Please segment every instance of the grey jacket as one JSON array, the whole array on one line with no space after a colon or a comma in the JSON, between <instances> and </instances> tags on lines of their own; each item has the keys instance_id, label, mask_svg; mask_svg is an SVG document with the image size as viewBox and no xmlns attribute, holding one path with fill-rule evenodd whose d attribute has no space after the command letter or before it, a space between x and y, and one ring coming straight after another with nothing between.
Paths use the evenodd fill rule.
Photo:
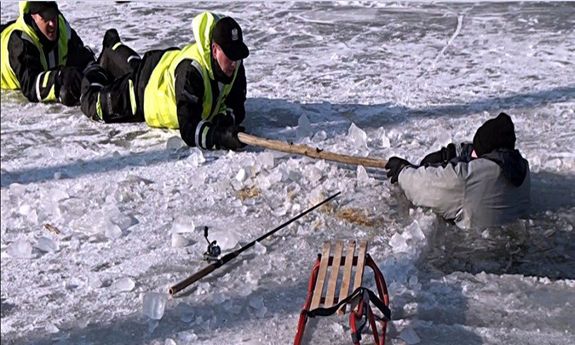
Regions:
<instances>
[{"instance_id":1,"label":"grey jacket","mask_svg":"<svg viewBox=\"0 0 575 345\"><path fill-rule=\"evenodd\" d=\"M459 228L480 228L503 225L526 215L529 211L530 199L530 174L528 162L522 158L518 150L497 150L476 159L456 158L444 166L436 166L418 167L408 166L401 171L398 180L400 186L409 200L416 206L429 207L446 219L455 221Z\"/></svg>"}]
</instances>

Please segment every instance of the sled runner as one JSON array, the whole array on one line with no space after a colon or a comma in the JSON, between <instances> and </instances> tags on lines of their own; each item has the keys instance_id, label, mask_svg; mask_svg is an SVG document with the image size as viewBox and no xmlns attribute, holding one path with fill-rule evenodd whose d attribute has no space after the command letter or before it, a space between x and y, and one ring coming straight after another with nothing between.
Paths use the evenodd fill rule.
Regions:
<instances>
[{"instance_id":1,"label":"sled runner","mask_svg":"<svg viewBox=\"0 0 575 345\"><path fill-rule=\"evenodd\" d=\"M313 267L308 286L306 301L300 315L297 332L294 341L295 345L301 344L308 317L327 316L337 313L341 315L348 309L352 340L354 345L360 344L361 333L365 325L369 322L376 345L381 345L385 344L385 338L387 323L390 319L389 298L386 284L383 275L367 251L367 241L361 241L357 249L355 241L351 241L344 247L344 242L337 240L334 245L326 241ZM378 295L363 286L363 279L364 269L366 265L372 269L378 293ZM384 315L378 316L373 312L372 305ZM377 323L380 324L381 330L378 334Z\"/></svg>"}]
</instances>

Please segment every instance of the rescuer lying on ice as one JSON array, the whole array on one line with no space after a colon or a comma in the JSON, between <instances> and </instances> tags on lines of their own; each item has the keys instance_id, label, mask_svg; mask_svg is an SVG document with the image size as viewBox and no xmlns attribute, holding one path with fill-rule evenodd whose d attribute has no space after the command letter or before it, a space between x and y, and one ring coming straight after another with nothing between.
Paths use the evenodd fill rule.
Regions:
<instances>
[{"instance_id":1,"label":"rescuer lying on ice","mask_svg":"<svg viewBox=\"0 0 575 345\"><path fill-rule=\"evenodd\" d=\"M196 43L180 48L148 51L142 58L133 50L122 43L116 30L112 29L106 32L103 43L103 49L97 63L86 68L82 89L81 110L90 118L107 123L144 121L152 127L179 129L182 139L190 146L197 146L204 149L238 149L244 146L238 139L237 133L244 130L240 125L245 118L246 78L242 60L250 54L243 40L242 30L233 18L203 12L193 19L192 26Z\"/></svg>"}]
</instances>

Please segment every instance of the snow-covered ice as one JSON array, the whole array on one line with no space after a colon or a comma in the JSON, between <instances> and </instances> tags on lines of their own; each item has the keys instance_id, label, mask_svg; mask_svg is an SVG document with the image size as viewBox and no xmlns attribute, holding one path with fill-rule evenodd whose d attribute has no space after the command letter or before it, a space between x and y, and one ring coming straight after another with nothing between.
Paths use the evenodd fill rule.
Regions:
<instances>
[{"instance_id":1,"label":"snow-covered ice","mask_svg":"<svg viewBox=\"0 0 575 345\"><path fill-rule=\"evenodd\" d=\"M330 2L58 2L61 9L86 44L99 54L104 31L115 26L125 42L140 52L184 45L192 40L191 19L204 9L234 16L242 26L251 55L244 61L248 80L246 132L265 138L308 144L328 151L385 159L397 154L414 162L451 141L470 140L479 124L505 110L515 121L518 147L531 164L533 205L528 218L501 228L463 231L437 218L430 210L412 207L381 170L354 167L250 147L241 152L207 151L186 147L176 131L149 128L144 124L101 124L88 120L77 107L68 108L58 104L31 104L20 93L1 91L1 344L117 344L140 345L226 344L292 344L312 264L324 240L369 240L370 252L388 282L393 318L388 331L388 344L573 344L575 337L575 197L575 2L400 3L344 1ZM343 193L331 203L291 224L173 298L167 296L168 287L205 267L203 226L209 226L209 240L216 240L225 253L249 242L339 190ZM313 321L309 344L350 344L348 319L332 317ZM17 2L1 2L1 23L16 19Z\"/></svg>"}]
</instances>

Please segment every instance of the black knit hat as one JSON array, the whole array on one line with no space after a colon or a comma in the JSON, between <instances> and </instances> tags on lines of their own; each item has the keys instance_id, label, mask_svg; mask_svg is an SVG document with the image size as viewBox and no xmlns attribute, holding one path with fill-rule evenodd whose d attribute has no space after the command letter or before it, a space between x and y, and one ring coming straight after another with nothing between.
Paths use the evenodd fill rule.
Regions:
<instances>
[{"instance_id":1,"label":"black knit hat","mask_svg":"<svg viewBox=\"0 0 575 345\"><path fill-rule=\"evenodd\" d=\"M232 17L225 17L217 21L212 33L212 40L220 46L227 57L232 60L237 61L246 58L249 54L248 47L244 44L242 30L238 23Z\"/></svg>"},{"instance_id":2,"label":"black knit hat","mask_svg":"<svg viewBox=\"0 0 575 345\"><path fill-rule=\"evenodd\" d=\"M28 1L29 14L40 14L43 18L47 19L51 19L55 17L59 14L59 10L56 2L52 1Z\"/></svg>"},{"instance_id":3,"label":"black knit hat","mask_svg":"<svg viewBox=\"0 0 575 345\"><path fill-rule=\"evenodd\" d=\"M497 149L502 148L513 150L515 147L516 136L514 130L514 125L510 117L505 113L501 113L495 118L487 121L476 131L473 141L473 147L478 157Z\"/></svg>"}]
</instances>

